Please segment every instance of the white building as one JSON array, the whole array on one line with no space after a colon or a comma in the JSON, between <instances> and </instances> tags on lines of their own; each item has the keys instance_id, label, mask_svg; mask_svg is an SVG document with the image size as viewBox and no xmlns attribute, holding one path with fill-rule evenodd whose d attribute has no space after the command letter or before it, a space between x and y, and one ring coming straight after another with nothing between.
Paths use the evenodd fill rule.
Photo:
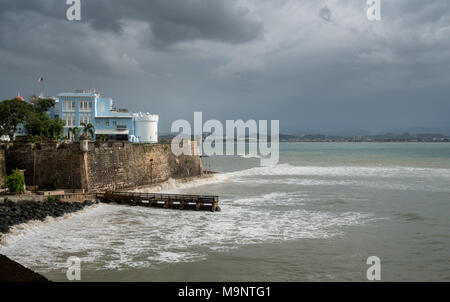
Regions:
<instances>
[{"instance_id":1,"label":"white building","mask_svg":"<svg viewBox=\"0 0 450 302\"><path fill-rule=\"evenodd\" d=\"M144 113L141 112L133 114L135 125L135 135L137 142L144 143L158 143L158 127L159 115L153 115L149 113Z\"/></svg>"}]
</instances>

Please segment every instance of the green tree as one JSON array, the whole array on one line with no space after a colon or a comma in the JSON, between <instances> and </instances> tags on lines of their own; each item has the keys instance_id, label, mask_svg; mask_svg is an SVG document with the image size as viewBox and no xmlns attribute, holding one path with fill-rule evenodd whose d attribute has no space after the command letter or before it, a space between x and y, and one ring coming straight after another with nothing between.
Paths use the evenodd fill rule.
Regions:
<instances>
[{"instance_id":1,"label":"green tree","mask_svg":"<svg viewBox=\"0 0 450 302\"><path fill-rule=\"evenodd\" d=\"M51 98L42 98L35 95L33 95L29 97L30 104L31 103L32 104L36 112L40 112L44 113L51 109L51 108L55 106L55 100Z\"/></svg>"},{"instance_id":2,"label":"green tree","mask_svg":"<svg viewBox=\"0 0 450 302\"><path fill-rule=\"evenodd\" d=\"M33 106L26 102L16 99L12 99L10 100L5 100L0 102L0 135L8 135L11 141L15 140L14 139L14 135L17 130L18 125L24 123L29 114L33 111Z\"/></svg>"},{"instance_id":3,"label":"green tree","mask_svg":"<svg viewBox=\"0 0 450 302\"><path fill-rule=\"evenodd\" d=\"M64 122L58 118L53 120L43 112L34 111L29 113L26 121L25 128L29 137L35 136L50 140L59 140L62 136L63 132Z\"/></svg>"},{"instance_id":4,"label":"green tree","mask_svg":"<svg viewBox=\"0 0 450 302\"><path fill-rule=\"evenodd\" d=\"M80 139L80 135L81 131L78 127L72 127L74 128L69 128L68 130L69 134L72 134L72 138L74 141L78 141Z\"/></svg>"}]
</instances>

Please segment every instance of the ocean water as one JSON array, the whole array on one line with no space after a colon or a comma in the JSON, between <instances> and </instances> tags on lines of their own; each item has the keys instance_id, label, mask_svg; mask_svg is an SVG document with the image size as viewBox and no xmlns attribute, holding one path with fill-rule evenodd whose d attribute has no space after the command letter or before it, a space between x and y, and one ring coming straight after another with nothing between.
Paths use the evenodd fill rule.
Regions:
<instances>
[{"instance_id":1,"label":"ocean water","mask_svg":"<svg viewBox=\"0 0 450 302\"><path fill-rule=\"evenodd\" d=\"M222 172L209 179L201 179L188 184L172 181L160 187L159 192L219 194L222 211L217 213L170 210L114 205L97 205L78 213L40 223L34 222L15 227L11 233L3 238L0 252L56 281L66 281L67 257L75 256L81 258L81 276L83 281L366 281L367 261L368 256L378 256L381 260L381 277L383 281L450 281L450 144L439 143L280 143L280 163L274 167L259 167L259 158L239 157L204 157L204 168Z\"/></svg>"}]
</instances>

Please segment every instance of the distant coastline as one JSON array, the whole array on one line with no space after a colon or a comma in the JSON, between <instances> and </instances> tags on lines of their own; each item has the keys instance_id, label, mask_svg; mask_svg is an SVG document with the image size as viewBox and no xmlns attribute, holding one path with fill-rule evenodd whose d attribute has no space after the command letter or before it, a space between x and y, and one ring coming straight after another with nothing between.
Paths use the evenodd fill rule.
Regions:
<instances>
[{"instance_id":1,"label":"distant coastline","mask_svg":"<svg viewBox=\"0 0 450 302\"><path fill-rule=\"evenodd\" d=\"M444 142L450 142L450 136L441 134L426 133L422 134L415 134L405 133L401 134L387 133L386 134L376 135L363 135L355 134L351 136L339 135L313 134L298 135L282 134L279 135L279 142L285 143L290 142L385 142L410 142L414 143L421 142L437 143ZM242 141L251 142L255 140L247 135L246 137L232 138L223 138L223 143L234 141ZM170 143L175 136L173 135L163 135L159 138L166 143ZM210 135L211 134L203 134L203 140ZM263 140L271 141L270 137L268 137ZM193 136L191 139L195 139Z\"/></svg>"},{"instance_id":2,"label":"distant coastline","mask_svg":"<svg viewBox=\"0 0 450 302\"><path fill-rule=\"evenodd\" d=\"M380 135L363 135L355 134L351 136L339 136L333 135L315 134L317 135L310 134L298 136L292 135L280 135L280 142L450 142L450 137L442 134L412 134L408 133L400 134L387 133Z\"/></svg>"}]
</instances>

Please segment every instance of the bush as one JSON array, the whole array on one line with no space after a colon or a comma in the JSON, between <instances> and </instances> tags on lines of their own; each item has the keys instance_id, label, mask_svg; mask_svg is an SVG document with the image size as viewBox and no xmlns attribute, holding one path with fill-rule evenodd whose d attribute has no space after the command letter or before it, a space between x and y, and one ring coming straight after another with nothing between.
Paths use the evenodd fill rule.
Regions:
<instances>
[{"instance_id":1,"label":"bush","mask_svg":"<svg viewBox=\"0 0 450 302\"><path fill-rule=\"evenodd\" d=\"M7 176L6 181L6 186L9 190L9 192L13 194L17 194L24 193L24 187L25 181L24 176L18 169L14 169L12 174Z\"/></svg>"},{"instance_id":2,"label":"bush","mask_svg":"<svg viewBox=\"0 0 450 302\"><path fill-rule=\"evenodd\" d=\"M61 200L61 196L49 196L47 199L48 202L60 202Z\"/></svg>"}]
</instances>

